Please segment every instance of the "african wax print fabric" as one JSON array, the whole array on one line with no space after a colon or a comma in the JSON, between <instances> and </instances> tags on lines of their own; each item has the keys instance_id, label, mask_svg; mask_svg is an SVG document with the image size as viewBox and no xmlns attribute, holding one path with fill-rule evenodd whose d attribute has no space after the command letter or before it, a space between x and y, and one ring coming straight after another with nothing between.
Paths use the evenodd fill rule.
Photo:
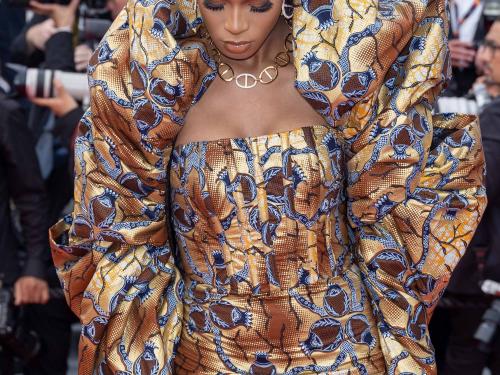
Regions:
<instances>
[{"instance_id":1,"label":"african wax print fabric","mask_svg":"<svg viewBox=\"0 0 500 375\"><path fill-rule=\"evenodd\" d=\"M432 105L451 72L447 44L448 23L445 0L342 0L317 2L306 0L294 3L293 22L295 87L335 132L338 142L343 144L345 163L345 212L350 230L349 247L370 301L387 374L436 374L436 368L427 322L454 269L475 231L486 203L483 181L484 159L476 117L454 114L432 115ZM196 104L215 77L215 62L197 28L202 24L194 1L131 0L101 42L89 64L90 108L81 120L75 147L75 207L73 213L51 229L53 256L68 302L82 323L79 357L79 374L172 374L174 361L182 340L185 286L177 264L178 256L169 225L172 212L169 199L168 174L175 139L191 106Z\"/></svg>"},{"instance_id":2,"label":"african wax print fabric","mask_svg":"<svg viewBox=\"0 0 500 375\"><path fill-rule=\"evenodd\" d=\"M174 363L175 374L216 374L227 373L250 374L316 374L320 373L385 374L385 364L369 299L349 245L349 227L346 219L344 153L331 127L318 125L265 136L190 143L173 149L171 173L171 209L177 241L177 259L185 287L183 328ZM409 328L419 331L419 326Z\"/></svg>"}]
</instances>

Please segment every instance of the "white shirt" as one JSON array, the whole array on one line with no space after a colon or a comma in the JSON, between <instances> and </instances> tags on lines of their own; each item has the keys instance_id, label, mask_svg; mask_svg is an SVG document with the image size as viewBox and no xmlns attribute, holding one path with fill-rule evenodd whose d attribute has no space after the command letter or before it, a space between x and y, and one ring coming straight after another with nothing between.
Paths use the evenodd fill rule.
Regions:
<instances>
[{"instance_id":1,"label":"white shirt","mask_svg":"<svg viewBox=\"0 0 500 375\"><path fill-rule=\"evenodd\" d=\"M474 38L484 5L482 1L467 18L459 25L460 21L469 11L473 7L476 0L451 0L450 5L450 14L451 28L454 34L458 32L458 36L461 41L472 42Z\"/></svg>"}]
</instances>

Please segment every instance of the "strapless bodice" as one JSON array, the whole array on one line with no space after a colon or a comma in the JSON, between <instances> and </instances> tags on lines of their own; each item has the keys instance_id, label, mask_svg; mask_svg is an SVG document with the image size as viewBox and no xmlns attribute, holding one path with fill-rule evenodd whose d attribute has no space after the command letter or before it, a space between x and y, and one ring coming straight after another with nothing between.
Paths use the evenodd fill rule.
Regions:
<instances>
[{"instance_id":1,"label":"strapless bodice","mask_svg":"<svg viewBox=\"0 0 500 375\"><path fill-rule=\"evenodd\" d=\"M375 373L371 364L352 365L379 352L375 326L357 268L352 262L345 208L345 179L343 151L332 128L325 125L316 125L263 136L192 142L174 147L170 170L170 198L172 219L177 243L177 258L185 286L185 325L176 362L177 373L192 373L197 366L204 368L200 373L254 373L258 367L273 368L279 373L311 373L368 367Z\"/></svg>"}]
</instances>

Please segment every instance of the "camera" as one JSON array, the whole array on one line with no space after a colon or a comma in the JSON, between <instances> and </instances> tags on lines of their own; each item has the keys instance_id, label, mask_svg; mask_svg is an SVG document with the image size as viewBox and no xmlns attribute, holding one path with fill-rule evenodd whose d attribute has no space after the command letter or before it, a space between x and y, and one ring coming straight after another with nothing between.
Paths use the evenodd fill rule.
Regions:
<instances>
[{"instance_id":1,"label":"camera","mask_svg":"<svg viewBox=\"0 0 500 375\"><path fill-rule=\"evenodd\" d=\"M21 65L8 63L7 66L17 72L17 74L14 79L14 84L16 91L22 95L32 97L50 97L54 96L53 80L56 79L60 80L65 88L72 97L76 99L84 102L88 101L89 94L87 74L83 73L66 72L55 70L32 68L27 68Z\"/></svg>"},{"instance_id":2,"label":"camera","mask_svg":"<svg viewBox=\"0 0 500 375\"><path fill-rule=\"evenodd\" d=\"M86 17L80 17L78 21L78 25L79 35L80 39L87 41L97 41L103 38L112 23L109 19L105 19L101 18L85 16Z\"/></svg>"},{"instance_id":3,"label":"camera","mask_svg":"<svg viewBox=\"0 0 500 375\"><path fill-rule=\"evenodd\" d=\"M105 8L106 4L106 0L82 0L82 3L90 8L99 9ZM11 7L21 7L28 8L30 0L7 0L7 4ZM54 3L62 5L66 5L69 4L69 0L38 0L39 2L44 3Z\"/></svg>"},{"instance_id":4,"label":"camera","mask_svg":"<svg viewBox=\"0 0 500 375\"><path fill-rule=\"evenodd\" d=\"M500 324L500 298L495 298L483 315L481 323L474 334L474 338L480 342L479 349L484 352L490 352L492 343L496 337L497 328ZM481 283L481 288L484 293L488 295L496 296L496 297L500 296L500 283L492 280L486 280Z\"/></svg>"},{"instance_id":5,"label":"camera","mask_svg":"<svg viewBox=\"0 0 500 375\"><path fill-rule=\"evenodd\" d=\"M500 16L500 0L485 0L483 12L484 16L489 19L494 19L499 16Z\"/></svg>"},{"instance_id":6,"label":"camera","mask_svg":"<svg viewBox=\"0 0 500 375\"><path fill-rule=\"evenodd\" d=\"M106 0L100 0L93 3L81 3L79 7L78 28L78 36L81 41L94 41L96 43L102 39L112 23L110 14L106 7Z\"/></svg>"},{"instance_id":7,"label":"camera","mask_svg":"<svg viewBox=\"0 0 500 375\"><path fill-rule=\"evenodd\" d=\"M482 322L477 329L473 337L480 342L479 349L484 352L491 352L490 346L494 340L497 329L500 322L500 299L495 299L492 303L490 307L486 310L482 318Z\"/></svg>"},{"instance_id":8,"label":"camera","mask_svg":"<svg viewBox=\"0 0 500 375\"><path fill-rule=\"evenodd\" d=\"M499 16L500 18L500 0L484 0L483 14L485 21L485 27L487 31L492 25Z\"/></svg>"},{"instance_id":9,"label":"camera","mask_svg":"<svg viewBox=\"0 0 500 375\"><path fill-rule=\"evenodd\" d=\"M41 343L36 333L25 329L22 324L19 324L21 311L13 303L13 296L11 290L4 288L0 288L0 346L9 350L10 353L27 362L34 358L39 352L41 348Z\"/></svg>"},{"instance_id":10,"label":"camera","mask_svg":"<svg viewBox=\"0 0 500 375\"><path fill-rule=\"evenodd\" d=\"M103 36L112 23L109 11L106 8L106 0L82 0L79 5L78 12L78 33L80 40L87 41L99 41ZM16 7L29 8L29 0L7 0L7 4L12 7ZM42 3L53 3L63 5L69 4L69 0L37 0Z\"/></svg>"}]
</instances>

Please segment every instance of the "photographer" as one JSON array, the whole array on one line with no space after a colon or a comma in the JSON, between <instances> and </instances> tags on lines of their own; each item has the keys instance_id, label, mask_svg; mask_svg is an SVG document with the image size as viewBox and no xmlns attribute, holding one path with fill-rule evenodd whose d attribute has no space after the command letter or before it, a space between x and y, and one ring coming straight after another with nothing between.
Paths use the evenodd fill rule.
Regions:
<instances>
[{"instance_id":1,"label":"photographer","mask_svg":"<svg viewBox=\"0 0 500 375\"><path fill-rule=\"evenodd\" d=\"M12 55L14 62L29 66L65 71L75 71L72 28L76 18L79 0L71 0L68 5L52 4L43 4L35 1L29 2L32 9L39 13L29 22L24 31L12 44ZM60 126L55 115L48 108L34 105L29 112L28 125L34 135L37 143L36 147L43 178L46 182L47 190L50 195L49 215L48 220L53 223L58 219L63 209L72 197L72 177L68 170L69 151L67 134L71 134L76 124L72 124L70 129ZM22 47L27 45L32 45L32 49Z\"/></svg>"},{"instance_id":2,"label":"photographer","mask_svg":"<svg viewBox=\"0 0 500 375\"><path fill-rule=\"evenodd\" d=\"M6 98L5 94L0 92L0 175L0 255L2 259L0 263L0 272L1 290L8 290L13 288L14 302L17 306L29 304L46 304L49 299L49 290L46 271L51 260L50 253L47 247L47 231L49 224L46 219L48 208L48 203L35 152L33 138L26 124L24 115L17 103ZM21 245L16 235L16 230L12 220L10 205L12 199L20 216L20 223L27 253L27 257L21 269L19 251ZM8 370L2 367L0 373L8 375ZM8 352L9 348L5 347L0 336L0 345ZM2 366L9 366L3 361ZM9 358L8 354L3 358Z\"/></svg>"},{"instance_id":3,"label":"photographer","mask_svg":"<svg viewBox=\"0 0 500 375\"><path fill-rule=\"evenodd\" d=\"M445 96L450 96L461 97L467 94L477 76L474 62L476 57L476 49L477 43L483 39L486 31L485 26L485 19L482 13L483 12L484 0L452 0L450 3L450 24L451 28L449 44L451 59L451 63L453 71L452 78L445 92Z\"/></svg>"},{"instance_id":4,"label":"photographer","mask_svg":"<svg viewBox=\"0 0 500 375\"><path fill-rule=\"evenodd\" d=\"M53 81L55 96L50 98L41 98L31 97L30 101L39 106L49 108L55 116L55 133L62 139L66 140L66 143L70 145L70 155L73 156L74 146L73 137L76 126L84 113L83 109L78 104L74 98L65 90L63 83L56 79ZM72 156L68 163L68 171L71 175L73 166L73 160Z\"/></svg>"},{"instance_id":5,"label":"photographer","mask_svg":"<svg viewBox=\"0 0 500 375\"><path fill-rule=\"evenodd\" d=\"M10 60L10 46L11 42L16 35L18 35L24 26L25 22L25 13L23 9L16 9L11 7L4 1L0 1L0 25L2 25L2 31L0 34L0 74L7 82L11 83L14 76L13 72L9 71L4 64Z\"/></svg>"},{"instance_id":6,"label":"photographer","mask_svg":"<svg viewBox=\"0 0 500 375\"><path fill-rule=\"evenodd\" d=\"M48 195L48 210L44 219L48 225L55 222L61 215L63 209L71 202L73 187L72 172L69 167L70 163L70 144L71 136L81 115L81 111L73 97L59 94L64 92L56 87L56 92L60 98L60 105L47 108L44 103L32 98L34 103L29 112L28 125L35 138L38 160ZM12 43L12 58L18 63L29 66L66 71L75 71L73 41L73 31L79 0L72 0L68 5L52 4L30 3L31 8L39 13L33 17L19 37ZM27 369L25 374L62 375L66 374L71 332L71 324L77 320L67 307L64 299L53 299L46 305L38 305L31 307L26 317L26 324L34 327L39 335L42 347L38 357L38 366L33 366ZM60 287L53 265L47 266L49 286L54 289ZM47 252L51 253L46 242Z\"/></svg>"},{"instance_id":7,"label":"photographer","mask_svg":"<svg viewBox=\"0 0 500 375\"><path fill-rule=\"evenodd\" d=\"M482 280L500 281L500 238L498 234L500 227L500 175L496 169L500 162L500 18L493 23L478 53L478 58L484 67L485 77L481 79L486 86L492 101L485 106L480 116L480 123L487 168L487 195L489 203L481 223L467 252L456 268L447 291L447 299L453 302L454 307L450 314L452 330L446 356L446 374L455 375L480 375L485 367L489 367L493 374L500 374L500 348L499 329L487 347L487 351L481 350L474 336L483 319L483 315L495 299L500 297L483 293L479 285Z\"/></svg>"},{"instance_id":8,"label":"photographer","mask_svg":"<svg viewBox=\"0 0 500 375\"><path fill-rule=\"evenodd\" d=\"M11 61L17 63L31 67L48 67L55 69L74 71L74 65L73 36L72 32L76 17L79 0L72 0L68 5L52 4L44 4L34 1L30 2L30 7L36 13L26 26L18 37L14 39L11 45Z\"/></svg>"}]
</instances>

